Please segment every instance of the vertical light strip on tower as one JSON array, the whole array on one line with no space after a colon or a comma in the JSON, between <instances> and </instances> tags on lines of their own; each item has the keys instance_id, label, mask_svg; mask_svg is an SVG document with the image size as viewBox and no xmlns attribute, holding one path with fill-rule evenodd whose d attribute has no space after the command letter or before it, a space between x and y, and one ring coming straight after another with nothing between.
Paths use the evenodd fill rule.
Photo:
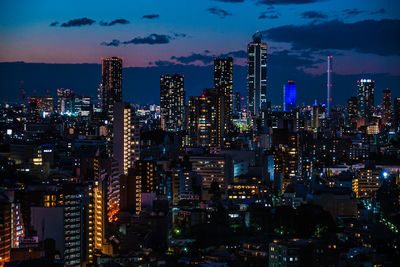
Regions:
<instances>
[{"instance_id":1,"label":"vertical light strip on tower","mask_svg":"<svg viewBox=\"0 0 400 267\"><path fill-rule=\"evenodd\" d=\"M332 101L332 56L328 56L327 59L327 117L330 117Z\"/></svg>"}]
</instances>

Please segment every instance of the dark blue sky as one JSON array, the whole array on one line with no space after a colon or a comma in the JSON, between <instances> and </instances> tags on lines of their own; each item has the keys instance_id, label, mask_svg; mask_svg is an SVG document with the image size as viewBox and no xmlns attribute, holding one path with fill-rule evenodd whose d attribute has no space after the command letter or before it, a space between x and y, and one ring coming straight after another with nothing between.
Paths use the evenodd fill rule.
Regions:
<instances>
[{"instance_id":1,"label":"dark blue sky","mask_svg":"<svg viewBox=\"0 0 400 267\"><path fill-rule=\"evenodd\" d=\"M251 41L251 36L256 30L263 31L264 40L269 44L269 62L268 93L273 102L280 103L282 84L290 78L298 82L299 102L312 102L314 97L321 101L325 98L325 84L324 77L327 55L334 55L334 71L337 78L334 82L334 97L337 103L344 103L346 97L355 94L355 82L350 79L366 76L377 76L377 103L380 102L380 92L388 86L396 95L400 95L399 81L400 69L400 1L382 0L220 0L186 0L86 1L17 1L0 1L0 62L73 63L100 63L101 57L122 56L126 67L138 67L124 72L125 100L141 103L152 101L158 88L157 75L178 70L185 74L188 94L200 94L201 88L210 86L212 74L206 71L214 56L232 55L237 65L235 90L245 91L245 51L247 42ZM92 73L97 79L79 75L80 79L73 79L75 72L74 68L68 68L70 73L53 74L55 68L50 68L47 73L38 73L43 79L33 81L28 73L21 72L8 75L0 72L0 78L4 81L1 86L1 98L12 101L18 97L18 80L24 80L28 93L48 91L53 94L57 87L67 87L93 96L101 74ZM32 72L36 65L25 65L24 70ZM208 76L198 77L201 73Z\"/></svg>"}]
</instances>

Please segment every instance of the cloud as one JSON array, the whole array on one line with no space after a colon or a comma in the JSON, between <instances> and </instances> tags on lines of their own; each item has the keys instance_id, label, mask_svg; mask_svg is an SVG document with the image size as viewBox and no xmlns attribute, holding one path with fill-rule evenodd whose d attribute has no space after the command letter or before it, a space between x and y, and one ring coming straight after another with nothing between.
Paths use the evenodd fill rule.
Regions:
<instances>
[{"instance_id":1,"label":"cloud","mask_svg":"<svg viewBox=\"0 0 400 267\"><path fill-rule=\"evenodd\" d=\"M91 19L84 17L86 18L82 18L70 20L68 22L64 23L61 24L61 27L78 27L87 25L91 25L96 21Z\"/></svg>"},{"instance_id":2,"label":"cloud","mask_svg":"<svg viewBox=\"0 0 400 267\"><path fill-rule=\"evenodd\" d=\"M154 64L155 65L161 67L172 66L176 65L175 62L168 61L166 60L159 60L154 62L149 62L151 63L150 65Z\"/></svg>"},{"instance_id":3,"label":"cloud","mask_svg":"<svg viewBox=\"0 0 400 267\"><path fill-rule=\"evenodd\" d=\"M117 19L115 20L114 20L110 22L105 22L101 21L100 24L102 26L112 26L118 24L129 24L130 22L128 20L124 19Z\"/></svg>"},{"instance_id":4,"label":"cloud","mask_svg":"<svg viewBox=\"0 0 400 267\"><path fill-rule=\"evenodd\" d=\"M184 64L189 64L194 62L199 61L206 65L207 65L213 62L214 58L218 57L219 58L225 58L229 57L240 58L247 58L247 54L246 51L242 50L234 51L217 55L211 55L209 50L204 50L204 54L194 53L188 56L179 56L181 57L172 56L170 59L178 62Z\"/></svg>"},{"instance_id":5,"label":"cloud","mask_svg":"<svg viewBox=\"0 0 400 267\"><path fill-rule=\"evenodd\" d=\"M158 14L146 14L148 15L143 15L142 18L147 19L156 19L160 17L160 15Z\"/></svg>"},{"instance_id":6,"label":"cloud","mask_svg":"<svg viewBox=\"0 0 400 267\"><path fill-rule=\"evenodd\" d=\"M271 5L284 5L297 4L295 5L302 4L306 4L319 2L324 0L258 0L257 3L258 4Z\"/></svg>"},{"instance_id":7,"label":"cloud","mask_svg":"<svg viewBox=\"0 0 400 267\"><path fill-rule=\"evenodd\" d=\"M272 6L268 6L266 11L264 11L259 15L258 19L277 19L279 18L281 14L275 10L276 9Z\"/></svg>"},{"instance_id":8,"label":"cloud","mask_svg":"<svg viewBox=\"0 0 400 267\"><path fill-rule=\"evenodd\" d=\"M384 8L380 8L382 9L379 9L375 11L370 12L371 15L382 14L386 14L387 12Z\"/></svg>"},{"instance_id":9,"label":"cloud","mask_svg":"<svg viewBox=\"0 0 400 267\"><path fill-rule=\"evenodd\" d=\"M121 42L124 44L147 44L151 45L160 44L165 44L169 43L172 38L168 35L159 34L155 34L153 33L146 37L136 37L128 41Z\"/></svg>"},{"instance_id":10,"label":"cloud","mask_svg":"<svg viewBox=\"0 0 400 267\"><path fill-rule=\"evenodd\" d=\"M321 12L315 11L307 11L302 13L302 18L307 19L321 19L329 17L325 14Z\"/></svg>"},{"instance_id":11,"label":"cloud","mask_svg":"<svg viewBox=\"0 0 400 267\"><path fill-rule=\"evenodd\" d=\"M171 59L181 63L186 64L192 63L196 61L200 61L204 64L206 65L212 62L214 58L215 57L211 55L197 54L199 53L194 53L189 56L179 56L181 57L172 56Z\"/></svg>"},{"instance_id":12,"label":"cloud","mask_svg":"<svg viewBox=\"0 0 400 267\"><path fill-rule=\"evenodd\" d=\"M274 68L278 68L283 70L286 69L311 68L313 68L315 64L320 63L321 63L321 59L315 59L308 53L302 53L299 55L292 53L291 52L287 50L282 50L284 51L276 51L268 55L268 59L269 63L270 66L274 66Z\"/></svg>"},{"instance_id":13,"label":"cloud","mask_svg":"<svg viewBox=\"0 0 400 267\"><path fill-rule=\"evenodd\" d=\"M183 33L173 33L173 36L176 38L183 38L187 37L187 34Z\"/></svg>"},{"instance_id":14,"label":"cloud","mask_svg":"<svg viewBox=\"0 0 400 267\"><path fill-rule=\"evenodd\" d=\"M352 9L346 9L342 10L342 11L346 17L356 16L360 14L365 13L365 11L354 8Z\"/></svg>"},{"instance_id":15,"label":"cloud","mask_svg":"<svg viewBox=\"0 0 400 267\"><path fill-rule=\"evenodd\" d=\"M380 21L374 20L365 20L352 23L346 23L336 20L320 23L313 23L305 25L288 25L273 28L263 31L264 36L271 41L288 43L292 44L293 49L301 50L305 49L326 50L332 49L335 50L351 50L363 53L370 53L384 56L395 55L400 55L400 20L385 19Z\"/></svg>"},{"instance_id":16,"label":"cloud","mask_svg":"<svg viewBox=\"0 0 400 267\"><path fill-rule=\"evenodd\" d=\"M267 14L266 12L262 12L259 16L258 19L278 19L279 17L279 15L277 14Z\"/></svg>"},{"instance_id":17,"label":"cloud","mask_svg":"<svg viewBox=\"0 0 400 267\"><path fill-rule=\"evenodd\" d=\"M110 42L102 42L101 45L106 46L111 46L118 47L120 45L120 41L116 39L115 39Z\"/></svg>"},{"instance_id":18,"label":"cloud","mask_svg":"<svg viewBox=\"0 0 400 267\"><path fill-rule=\"evenodd\" d=\"M60 23L56 21L54 22L53 22L48 26L53 27L54 27L58 25Z\"/></svg>"},{"instance_id":19,"label":"cloud","mask_svg":"<svg viewBox=\"0 0 400 267\"><path fill-rule=\"evenodd\" d=\"M162 34L157 34L153 33L145 37L136 37L130 40L124 41L122 41L115 39L110 42L104 42L100 43L100 45L107 46L112 46L116 47L121 45L122 44L126 45L131 44L137 45L144 44L152 45L161 44L166 44L175 39L180 38L186 37L187 35L183 33L173 33L173 36Z\"/></svg>"},{"instance_id":20,"label":"cloud","mask_svg":"<svg viewBox=\"0 0 400 267\"><path fill-rule=\"evenodd\" d=\"M213 14L219 16L221 18L225 18L227 16L232 16L232 13L229 12L223 9L218 8L214 7L213 8L209 8L205 10L211 14Z\"/></svg>"}]
</instances>

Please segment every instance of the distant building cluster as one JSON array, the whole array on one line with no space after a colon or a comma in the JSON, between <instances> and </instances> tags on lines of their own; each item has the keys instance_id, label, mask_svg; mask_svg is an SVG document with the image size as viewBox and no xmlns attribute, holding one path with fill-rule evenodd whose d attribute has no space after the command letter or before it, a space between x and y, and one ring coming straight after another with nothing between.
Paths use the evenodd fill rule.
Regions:
<instances>
[{"instance_id":1,"label":"distant building cluster","mask_svg":"<svg viewBox=\"0 0 400 267\"><path fill-rule=\"evenodd\" d=\"M365 76L354 82L351 96L345 106L334 105L335 88L332 56L327 57L327 84L320 84L323 91L327 88L327 102L298 105L296 96L301 89L289 76L287 84L282 84L282 102L275 106L268 99L270 91L267 74L268 59L267 46L258 32L247 46L247 96L241 96L234 83L234 58L214 58L212 88L206 88L194 96L186 96L185 78L183 74L167 73L160 75L160 104L140 105L123 101L123 60L119 57L103 58L96 100L65 88L54 88L57 97L34 95L19 103L0 103L0 262L2 266L239 266L399 266L400 158L400 96L392 96L390 89L384 89L382 101L375 98L375 81Z\"/></svg>"}]
</instances>

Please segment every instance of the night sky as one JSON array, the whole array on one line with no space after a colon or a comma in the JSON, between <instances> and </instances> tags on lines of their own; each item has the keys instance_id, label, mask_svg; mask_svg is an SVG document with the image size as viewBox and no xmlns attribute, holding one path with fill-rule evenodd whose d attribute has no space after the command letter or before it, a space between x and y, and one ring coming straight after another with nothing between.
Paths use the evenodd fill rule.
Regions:
<instances>
[{"instance_id":1,"label":"night sky","mask_svg":"<svg viewBox=\"0 0 400 267\"><path fill-rule=\"evenodd\" d=\"M184 0L88 1L53 1L0 1L0 62L53 63L58 65L45 65L14 63L0 63L1 99L12 101L19 100L19 81L24 80L27 94L44 93L54 94L57 87L69 87L79 93L94 96L101 76L99 64L102 57L115 56L123 57L126 69L124 73L124 99L137 103L158 103L158 75L178 71L185 75L187 95L199 95L202 88L212 85L212 70L210 65L214 56L233 56L236 64L234 72L234 90L245 94L246 88L245 48L254 32L261 31L269 47L268 78L268 98L277 104L281 102L282 84L292 78L298 85L299 103L311 104L315 98L322 103L326 97L325 88L326 55L334 55L334 104L344 104L347 98L356 94L356 80L363 77L376 79L376 104L381 102L381 91L387 87L391 89L394 96L400 96L400 2L393 0L229 0ZM83 65L64 64L91 63Z\"/></svg>"}]
</instances>

